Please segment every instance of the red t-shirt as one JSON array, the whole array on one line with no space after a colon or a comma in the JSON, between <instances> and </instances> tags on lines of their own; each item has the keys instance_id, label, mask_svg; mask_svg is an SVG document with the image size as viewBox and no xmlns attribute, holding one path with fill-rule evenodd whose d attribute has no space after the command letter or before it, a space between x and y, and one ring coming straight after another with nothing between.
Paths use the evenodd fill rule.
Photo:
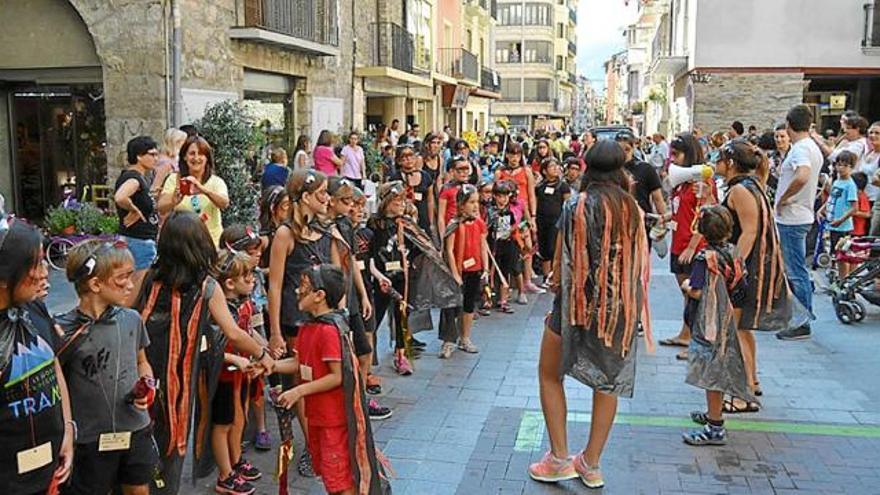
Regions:
<instances>
[{"instance_id":1,"label":"red t-shirt","mask_svg":"<svg viewBox=\"0 0 880 495\"><path fill-rule=\"evenodd\" d=\"M486 225L482 219L477 218L472 221L467 221L461 224L452 235L453 248L453 252L459 268L463 273L472 272L478 272L483 270L481 250L481 237L487 233L487 229Z\"/></svg>"},{"instance_id":2,"label":"red t-shirt","mask_svg":"<svg viewBox=\"0 0 880 495\"><path fill-rule=\"evenodd\" d=\"M867 236L869 224L870 219L861 217L853 216L853 230L852 232L854 236ZM865 191L859 191L857 198L857 211L862 212L871 212L871 205L868 197Z\"/></svg>"},{"instance_id":3,"label":"red t-shirt","mask_svg":"<svg viewBox=\"0 0 880 495\"><path fill-rule=\"evenodd\" d=\"M672 218L676 225L675 229L672 235L671 253L677 256L685 250L690 242L693 235L691 227L695 218L698 205L710 204L716 202L710 198L717 198L716 188L714 182L707 179L704 183L709 196L704 193L704 197L698 199L694 189L694 183L689 182L677 186L673 191L671 197ZM705 247L705 241L701 241L695 252Z\"/></svg>"},{"instance_id":4,"label":"red t-shirt","mask_svg":"<svg viewBox=\"0 0 880 495\"><path fill-rule=\"evenodd\" d=\"M446 201L446 207L444 219L445 223L448 225L456 215L457 207L456 196L462 184L455 184L451 182L447 182L442 189L438 197Z\"/></svg>"},{"instance_id":5,"label":"red t-shirt","mask_svg":"<svg viewBox=\"0 0 880 495\"><path fill-rule=\"evenodd\" d=\"M301 380L306 381L315 381L329 374L330 370L327 362L342 362L342 352L339 331L335 326L326 323L310 322L302 325L299 331L295 346L299 358ZM305 413L310 425L322 427L342 426L346 424L346 416L344 406L343 388L340 386L328 391L311 395L305 397Z\"/></svg>"},{"instance_id":6,"label":"red t-shirt","mask_svg":"<svg viewBox=\"0 0 880 495\"><path fill-rule=\"evenodd\" d=\"M251 320L255 309L252 301L248 298L234 313L237 317L237 325L242 332L252 335L251 329ZM232 383L236 375L243 372L236 369L230 370L228 364L224 364L220 374L219 380L225 383ZM234 349L231 343L227 343L224 353L236 354L246 356L246 354L241 354Z\"/></svg>"}]
</instances>

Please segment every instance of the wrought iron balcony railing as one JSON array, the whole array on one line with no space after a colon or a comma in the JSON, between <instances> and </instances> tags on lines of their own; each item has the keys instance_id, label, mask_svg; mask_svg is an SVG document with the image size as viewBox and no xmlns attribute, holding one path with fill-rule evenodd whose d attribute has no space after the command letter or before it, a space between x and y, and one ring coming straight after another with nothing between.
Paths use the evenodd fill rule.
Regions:
<instances>
[{"instance_id":1,"label":"wrought iron balcony railing","mask_svg":"<svg viewBox=\"0 0 880 495\"><path fill-rule=\"evenodd\" d=\"M283 34L302 40L335 47L339 47L339 36L337 0L244 0L245 27L255 27Z\"/></svg>"},{"instance_id":2,"label":"wrought iron balcony railing","mask_svg":"<svg viewBox=\"0 0 880 495\"><path fill-rule=\"evenodd\" d=\"M438 53L436 67L437 72L454 78L479 82L480 72L477 56L467 50L460 48L439 48Z\"/></svg>"}]
</instances>

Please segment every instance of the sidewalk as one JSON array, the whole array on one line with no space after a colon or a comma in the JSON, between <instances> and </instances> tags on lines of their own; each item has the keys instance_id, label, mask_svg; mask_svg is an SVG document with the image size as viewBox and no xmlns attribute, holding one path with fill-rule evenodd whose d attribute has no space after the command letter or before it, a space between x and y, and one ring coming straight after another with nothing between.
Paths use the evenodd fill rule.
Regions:
<instances>
[{"instance_id":1,"label":"sidewalk","mask_svg":"<svg viewBox=\"0 0 880 495\"><path fill-rule=\"evenodd\" d=\"M815 295L817 317L811 341L781 342L771 334L757 334L759 375L764 394L762 412L730 419L730 439L727 446L695 448L682 444L680 434L690 428L689 411L705 408L703 392L684 383L685 364L674 359L676 348L658 348L654 354L646 354L644 343L639 344L636 389L633 400L622 400L602 465L607 485L601 493L731 493L831 493L880 494L880 388L875 385L880 366L876 351L880 337L880 309L870 306L865 322L848 326L837 323L827 295ZM379 336L382 364L376 371L384 377L382 403L395 409L393 418L374 423L374 436L397 472L392 482L394 494L561 494L589 492L577 479L554 486L530 481L525 468L544 453L548 445L540 409L536 369L543 317L552 300L546 294L527 306L515 306L515 315L494 314L475 323L474 340L482 351L474 356L457 351L448 362L435 357L440 345L430 333L417 336L429 343L428 351L415 364L416 372L410 377L396 377L390 368L387 328ZM655 260L651 291L655 340L674 335L680 326L681 301L664 260ZM570 379L565 382L568 395L570 448L575 451L583 447L587 438L591 390ZM272 478L276 452L246 454L266 475L257 484L259 494L278 493ZM323 490L319 482L299 478L293 464L291 494L321 494ZM187 494L213 493L213 480L205 479ZM303 445L299 436L296 445L298 455Z\"/></svg>"}]
</instances>

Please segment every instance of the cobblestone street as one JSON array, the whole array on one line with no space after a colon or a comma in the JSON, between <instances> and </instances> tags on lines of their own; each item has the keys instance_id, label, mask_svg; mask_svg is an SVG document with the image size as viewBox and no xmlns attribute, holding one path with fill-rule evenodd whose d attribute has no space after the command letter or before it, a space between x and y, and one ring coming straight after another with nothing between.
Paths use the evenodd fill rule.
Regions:
<instances>
[{"instance_id":1,"label":"cobblestone street","mask_svg":"<svg viewBox=\"0 0 880 495\"><path fill-rule=\"evenodd\" d=\"M726 447L686 447L679 434L693 426L687 418L690 411L705 407L703 392L684 383L685 364L674 359L675 349L661 347L651 356L640 346L635 398L620 401L618 417L602 462L607 485L602 493L617 494L729 493L786 494L831 493L880 494L880 390L872 379L880 370L876 355L876 333L880 324L880 313L872 306L864 323L848 326L837 323L827 296L816 296L818 316L812 341L780 342L771 334L758 334L758 356L764 408L760 413L728 417L730 439ZM375 438L394 466L394 494L555 494L588 492L577 479L554 486L530 481L525 468L548 448L538 396L536 367L543 316L552 302L547 294L528 306L517 306L516 315L494 315L476 322L474 341L482 348L479 355L454 354L449 362L436 359L437 344L422 333L419 338L431 342L412 377L396 377L385 359L377 371L385 379L382 403L395 409L392 419L373 423ZM655 338L673 336L678 328L680 299L669 289L674 282L662 262L656 260L651 292ZM580 449L586 441L590 407L590 389L568 379L570 449ZM246 454L266 475L257 485L259 494L278 493L272 477L276 452ZM293 476L292 494L323 494L321 483ZM213 479L204 479L185 494L213 493ZM387 354L387 328L379 332L382 351ZM59 310L71 300L53 299L53 310ZM52 295L70 290L57 281ZM297 455L303 444L298 436L296 444Z\"/></svg>"}]
</instances>

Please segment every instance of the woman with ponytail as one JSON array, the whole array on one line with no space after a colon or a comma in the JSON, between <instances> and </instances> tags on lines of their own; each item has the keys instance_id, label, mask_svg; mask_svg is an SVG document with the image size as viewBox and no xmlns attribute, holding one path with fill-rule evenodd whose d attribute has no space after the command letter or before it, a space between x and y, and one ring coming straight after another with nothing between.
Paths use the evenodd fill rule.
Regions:
<instances>
[{"instance_id":1,"label":"woman with ponytail","mask_svg":"<svg viewBox=\"0 0 880 495\"><path fill-rule=\"evenodd\" d=\"M647 286L650 265L645 231L641 212L634 198L628 193L629 181L623 171L625 156L622 149L613 141L607 140L596 143L587 154L587 167L578 196L565 204L560 219L552 282L556 295L552 311L547 317L539 361L539 380L542 409L550 439L550 449L541 460L529 466L529 475L538 481L552 482L579 477L590 489L604 486L599 462L616 413L618 396L632 397L635 377L636 337L641 321L649 351L653 348L648 313ZM566 397L563 385L563 373L571 376L593 389L589 440L584 450L573 456L569 456L566 434Z\"/></svg>"},{"instance_id":2,"label":"woman with ponytail","mask_svg":"<svg viewBox=\"0 0 880 495\"><path fill-rule=\"evenodd\" d=\"M756 346L754 336L750 330L781 330L806 323L809 314L793 300L785 273L772 207L766 194L764 181L760 178L769 169L767 158L763 152L744 141L732 141L722 146L716 172L726 178L728 192L722 203L730 210L733 220L733 228L730 242L736 246L738 255L744 260L746 272L746 287L738 331L750 391L758 396L762 395L756 375ZM726 413L753 412L758 410L758 404L732 397L724 406Z\"/></svg>"},{"instance_id":3,"label":"woman with ponytail","mask_svg":"<svg viewBox=\"0 0 880 495\"><path fill-rule=\"evenodd\" d=\"M319 217L327 214L330 197L327 190L328 182L326 174L310 169L299 169L292 172L286 188L291 202L290 217L275 232L270 253L268 302L270 331L270 348L274 356L280 357L292 349L299 325L306 320L306 315L299 310L297 302L297 290L299 286L301 273L312 266L328 263L340 266L340 253L334 239L338 234L320 224ZM301 475L313 478L314 474L308 454L304 452L298 463L298 469ZM302 406L297 406L297 413L304 432L308 431Z\"/></svg>"}]
</instances>

